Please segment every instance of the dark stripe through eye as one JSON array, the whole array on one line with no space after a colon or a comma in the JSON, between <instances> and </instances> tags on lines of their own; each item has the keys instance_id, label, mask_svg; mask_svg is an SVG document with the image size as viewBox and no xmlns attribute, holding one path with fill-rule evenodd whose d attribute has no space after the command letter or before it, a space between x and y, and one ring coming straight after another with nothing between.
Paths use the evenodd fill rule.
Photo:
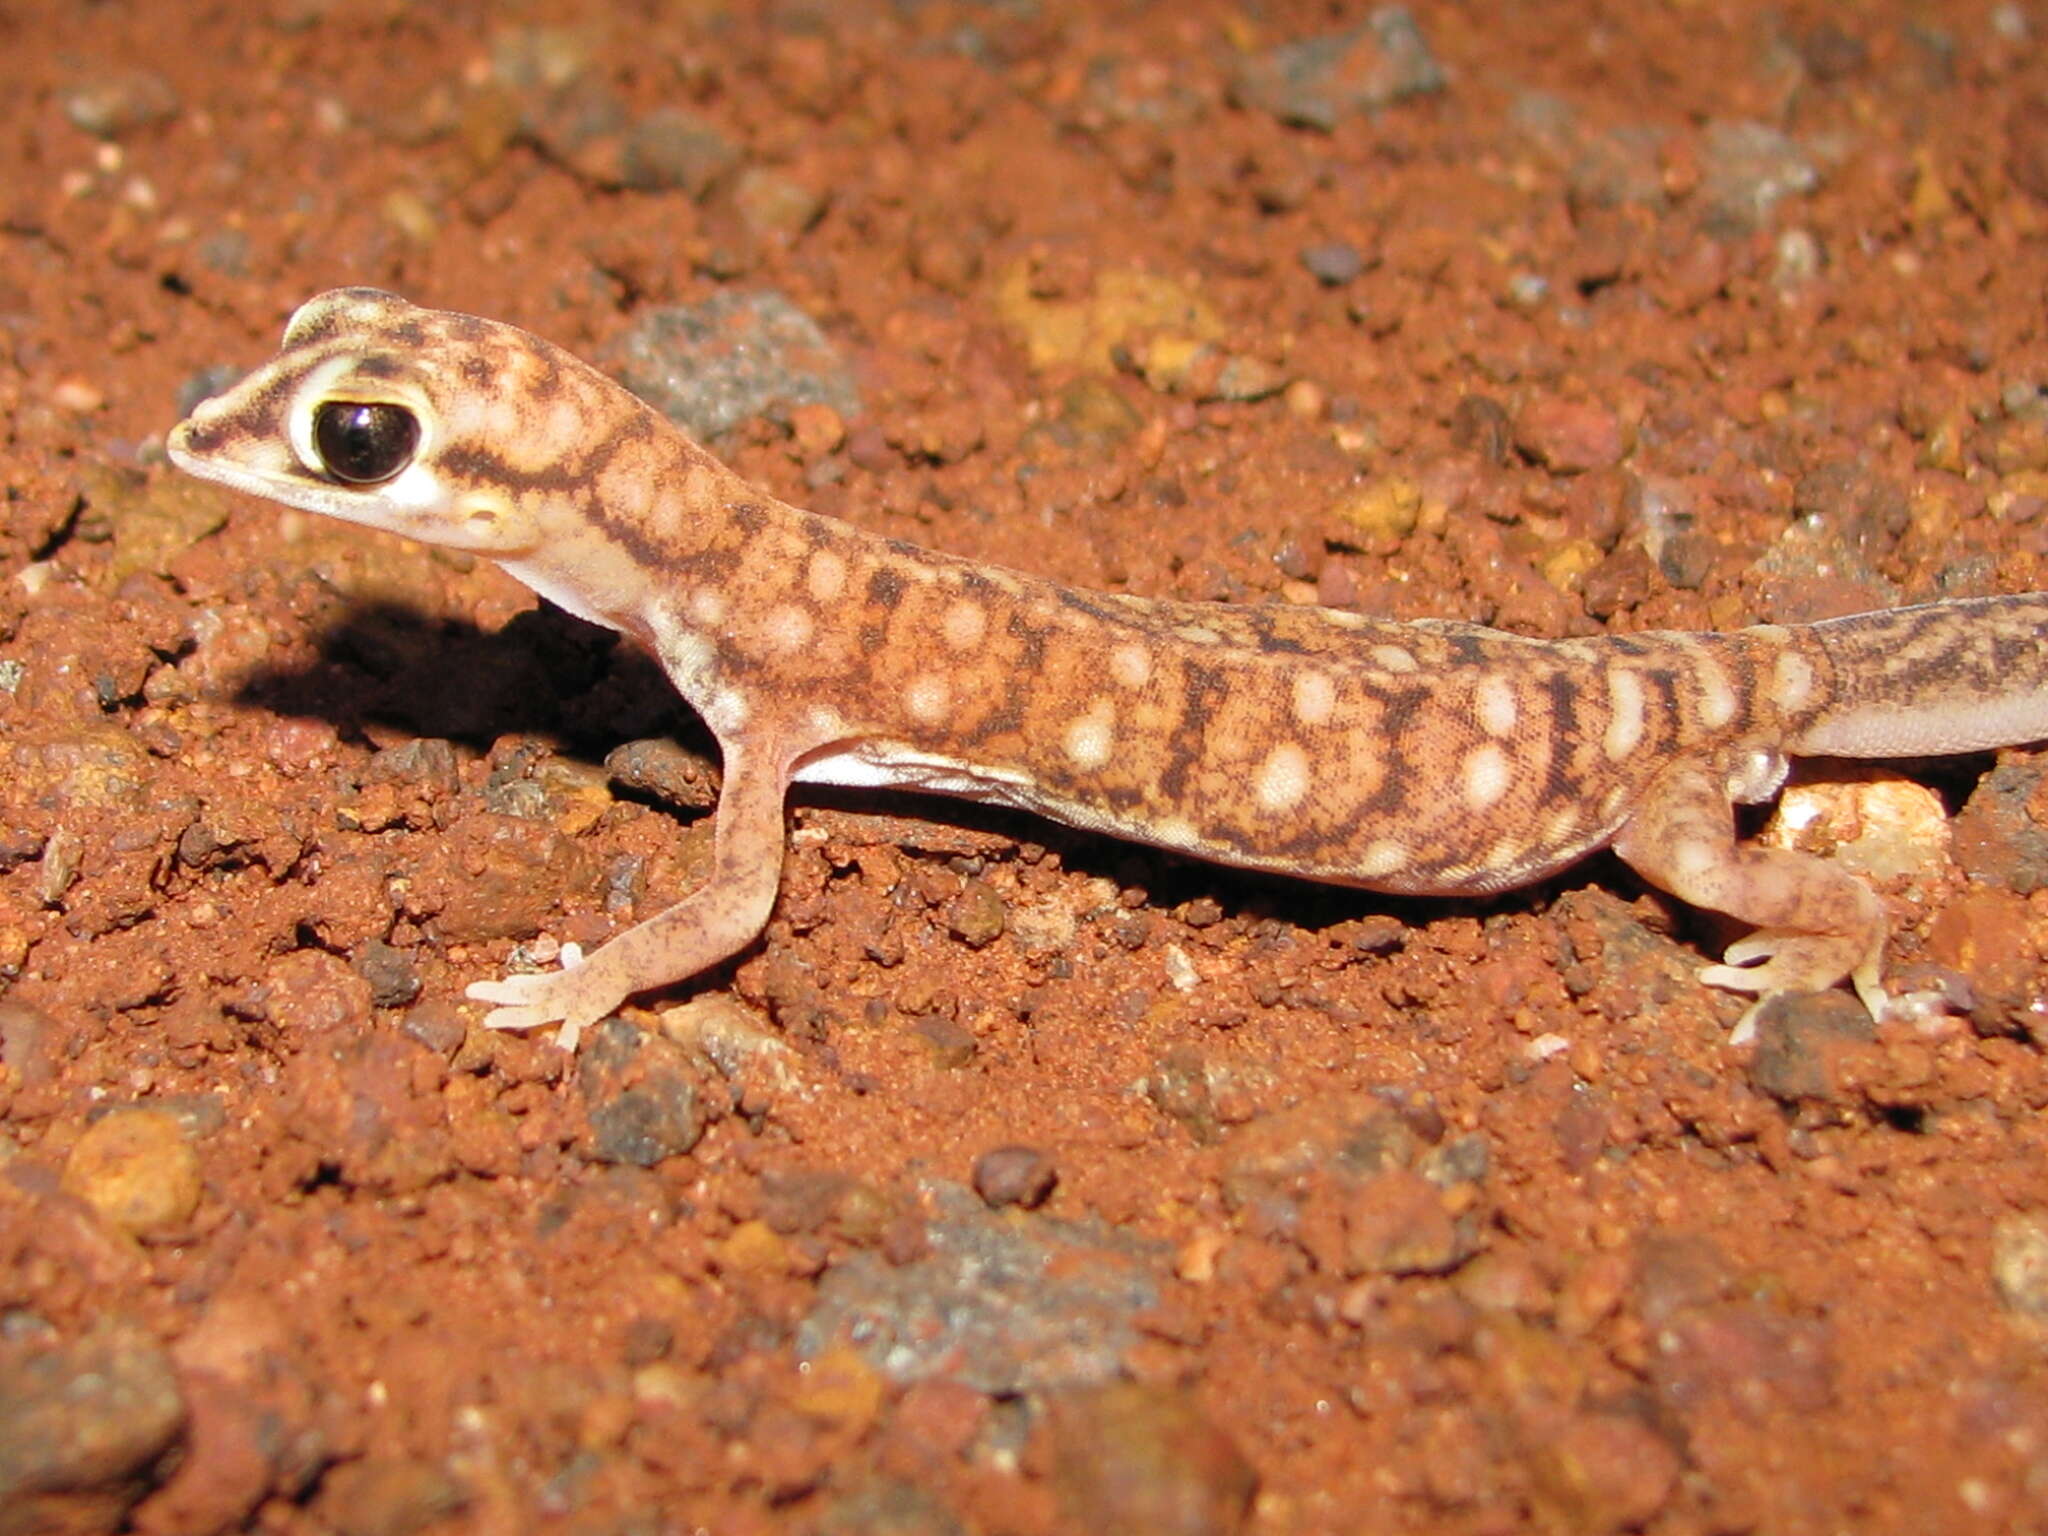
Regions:
<instances>
[{"instance_id":1,"label":"dark stripe through eye","mask_svg":"<svg viewBox=\"0 0 2048 1536\"><path fill-rule=\"evenodd\" d=\"M411 463L421 435L418 419L410 410L395 404L333 400L320 404L314 416L314 442L323 466L336 480L353 485L377 484L392 479Z\"/></svg>"}]
</instances>

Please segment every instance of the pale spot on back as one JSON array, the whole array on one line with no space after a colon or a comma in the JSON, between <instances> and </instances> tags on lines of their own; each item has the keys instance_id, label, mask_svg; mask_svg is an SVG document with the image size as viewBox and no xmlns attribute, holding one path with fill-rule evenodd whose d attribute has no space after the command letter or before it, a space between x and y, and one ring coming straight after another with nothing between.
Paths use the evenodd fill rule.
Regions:
<instances>
[{"instance_id":1,"label":"pale spot on back","mask_svg":"<svg viewBox=\"0 0 2048 1536\"><path fill-rule=\"evenodd\" d=\"M938 674L926 673L915 677L905 690L904 701L906 709L912 718L925 725L936 725L946 718L950 710L951 701L950 688L946 679Z\"/></svg>"},{"instance_id":2,"label":"pale spot on back","mask_svg":"<svg viewBox=\"0 0 2048 1536\"><path fill-rule=\"evenodd\" d=\"M1112 678L1121 685L1134 690L1144 687L1150 680L1152 673L1151 651L1145 646L1137 643L1124 643L1116 646L1111 652L1109 666Z\"/></svg>"},{"instance_id":3,"label":"pale spot on back","mask_svg":"<svg viewBox=\"0 0 2048 1536\"><path fill-rule=\"evenodd\" d=\"M1491 736L1506 738L1514 732L1518 717L1518 707L1514 686L1507 677L1496 674L1482 678L1475 692L1475 712L1481 728Z\"/></svg>"},{"instance_id":4,"label":"pale spot on back","mask_svg":"<svg viewBox=\"0 0 2048 1536\"><path fill-rule=\"evenodd\" d=\"M1327 724L1334 710L1336 695L1335 685L1329 675L1320 671L1304 670L1297 675L1294 683L1292 700L1294 716L1304 726L1317 729Z\"/></svg>"},{"instance_id":5,"label":"pale spot on back","mask_svg":"<svg viewBox=\"0 0 2048 1536\"><path fill-rule=\"evenodd\" d=\"M1071 763L1082 771L1095 771L1108 763L1114 750L1114 712L1107 700L1098 699L1087 713L1070 722L1063 736L1063 747Z\"/></svg>"},{"instance_id":6,"label":"pale spot on back","mask_svg":"<svg viewBox=\"0 0 2048 1536\"><path fill-rule=\"evenodd\" d=\"M1610 716L1603 739L1603 749L1610 761L1618 761L1628 756L1641 741L1645 726L1644 697L1640 678L1631 670L1617 667L1609 671L1608 680Z\"/></svg>"},{"instance_id":7,"label":"pale spot on back","mask_svg":"<svg viewBox=\"0 0 2048 1536\"><path fill-rule=\"evenodd\" d=\"M1381 839L1368 844L1356 863L1356 872L1359 877L1369 879L1390 875L1406 867L1411 861L1411 851L1402 843L1389 839Z\"/></svg>"},{"instance_id":8,"label":"pale spot on back","mask_svg":"<svg viewBox=\"0 0 2048 1536\"><path fill-rule=\"evenodd\" d=\"M847 573L846 562L837 552L827 549L819 549L812 552L806 568L806 586L812 597L821 604L835 603L844 593Z\"/></svg>"},{"instance_id":9,"label":"pale spot on back","mask_svg":"<svg viewBox=\"0 0 2048 1536\"><path fill-rule=\"evenodd\" d=\"M962 598L948 607L942 620L941 631L946 644L955 651L964 652L972 650L980 644L986 633L987 621L986 609L978 602Z\"/></svg>"},{"instance_id":10,"label":"pale spot on back","mask_svg":"<svg viewBox=\"0 0 2048 1536\"><path fill-rule=\"evenodd\" d=\"M1469 809L1476 812L1488 810L1500 800L1509 786L1511 770L1506 754L1499 745L1489 742L1476 748L1466 756L1463 766L1464 791Z\"/></svg>"},{"instance_id":11,"label":"pale spot on back","mask_svg":"<svg viewBox=\"0 0 2048 1536\"><path fill-rule=\"evenodd\" d=\"M1254 780L1254 793L1261 809L1271 814L1280 814L1293 809L1304 797L1309 786L1310 768L1308 756L1301 746L1292 742L1282 742L1270 752L1257 770Z\"/></svg>"},{"instance_id":12,"label":"pale spot on back","mask_svg":"<svg viewBox=\"0 0 2048 1536\"><path fill-rule=\"evenodd\" d=\"M1412 673L1418 669L1418 662L1414 655L1406 649L1389 644L1381 644L1372 647L1371 654L1374 661L1385 670L1400 673Z\"/></svg>"},{"instance_id":13,"label":"pale spot on back","mask_svg":"<svg viewBox=\"0 0 2048 1536\"><path fill-rule=\"evenodd\" d=\"M762 619L761 635L768 649L784 654L795 654L810 643L815 629L814 621L807 610L795 604L781 604L769 610Z\"/></svg>"},{"instance_id":14,"label":"pale spot on back","mask_svg":"<svg viewBox=\"0 0 2048 1536\"><path fill-rule=\"evenodd\" d=\"M1811 696L1814 679L1813 669L1806 659L1792 650L1780 652L1775 663L1772 690L1773 696L1780 709L1788 713L1796 713L1805 707Z\"/></svg>"},{"instance_id":15,"label":"pale spot on back","mask_svg":"<svg viewBox=\"0 0 2048 1536\"><path fill-rule=\"evenodd\" d=\"M1223 637L1218 631L1198 624L1182 624L1174 627L1174 633L1180 638L1190 643L1202 645L1214 645L1220 643Z\"/></svg>"},{"instance_id":16,"label":"pale spot on back","mask_svg":"<svg viewBox=\"0 0 2048 1536\"><path fill-rule=\"evenodd\" d=\"M728 611L728 603L723 593L712 587L698 587L690 591L687 600L687 611L692 621L706 627L716 627L722 623Z\"/></svg>"},{"instance_id":17,"label":"pale spot on back","mask_svg":"<svg viewBox=\"0 0 2048 1536\"><path fill-rule=\"evenodd\" d=\"M1703 654L1697 657L1698 696L1697 707L1699 722L1709 730L1718 730L1734 719L1738 705L1734 688L1726 674L1715 661Z\"/></svg>"}]
</instances>

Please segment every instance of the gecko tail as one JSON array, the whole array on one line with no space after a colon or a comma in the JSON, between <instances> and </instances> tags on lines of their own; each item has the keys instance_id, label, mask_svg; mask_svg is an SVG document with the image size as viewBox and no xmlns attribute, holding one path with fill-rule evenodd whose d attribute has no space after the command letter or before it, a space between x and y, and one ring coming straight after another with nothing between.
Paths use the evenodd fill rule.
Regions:
<instances>
[{"instance_id":1,"label":"gecko tail","mask_svg":"<svg viewBox=\"0 0 2048 1536\"><path fill-rule=\"evenodd\" d=\"M1808 632L1831 664L1835 680L1835 700L1788 745L1799 754L1870 758L1950 754L2048 740L2048 593L1946 602L1850 616L1814 624Z\"/></svg>"}]
</instances>

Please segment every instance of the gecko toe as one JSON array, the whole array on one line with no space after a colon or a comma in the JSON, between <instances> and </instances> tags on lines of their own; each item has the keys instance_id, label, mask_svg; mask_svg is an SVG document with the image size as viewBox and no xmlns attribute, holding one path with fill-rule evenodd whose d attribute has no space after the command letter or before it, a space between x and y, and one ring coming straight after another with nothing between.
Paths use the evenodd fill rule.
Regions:
<instances>
[{"instance_id":1,"label":"gecko toe","mask_svg":"<svg viewBox=\"0 0 2048 1536\"><path fill-rule=\"evenodd\" d=\"M1795 936L1769 930L1760 930L1728 946L1724 953L1724 966L1746 971L1765 971L1774 963L1785 959L1799 942Z\"/></svg>"},{"instance_id":2,"label":"gecko toe","mask_svg":"<svg viewBox=\"0 0 2048 1536\"><path fill-rule=\"evenodd\" d=\"M1753 969L1727 965L1712 965L1701 968L1696 975L1703 984L1732 991L1757 993L1769 989L1760 967Z\"/></svg>"},{"instance_id":3,"label":"gecko toe","mask_svg":"<svg viewBox=\"0 0 2048 1536\"><path fill-rule=\"evenodd\" d=\"M525 1031L540 1027L553 1021L546 1009L527 1006L501 1006L492 1009L482 1020L483 1028L502 1031Z\"/></svg>"},{"instance_id":4,"label":"gecko toe","mask_svg":"<svg viewBox=\"0 0 2048 1536\"><path fill-rule=\"evenodd\" d=\"M498 979L473 982L465 990L465 996L473 1000L501 1005L493 1014L513 1011L531 1003L536 993L545 989L535 983L545 983L546 977L534 975L514 975ZM501 1024L492 1024L497 1028L511 1027Z\"/></svg>"}]
</instances>

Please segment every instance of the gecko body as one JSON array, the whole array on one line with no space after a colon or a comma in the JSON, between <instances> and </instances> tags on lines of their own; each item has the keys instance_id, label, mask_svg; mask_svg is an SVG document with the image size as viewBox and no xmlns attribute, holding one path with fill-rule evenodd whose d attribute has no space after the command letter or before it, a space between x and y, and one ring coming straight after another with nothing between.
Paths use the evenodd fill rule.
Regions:
<instances>
[{"instance_id":1,"label":"gecko body","mask_svg":"<svg viewBox=\"0 0 2048 1536\"><path fill-rule=\"evenodd\" d=\"M1537 641L1458 622L1387 622L1322 608L1198 603L1094 593L908 545L782 504L741 479L634 396L550 343L498 322L417 307L373 289L340 289L309 300L289 322L279 356L173 429L167 450L183 470L279 502L483 555L568 611L646 644L719 741L725 768L710 877L700 889L563 970L472 984L494 1027L560 1026L563 1046L634 993L688 977L744 948L765 926L778 886L787 792L794 783L903 787L988 801L1223 863L1401 894L1471 895L1521 886L1606 845L1660 889L1755 926L1703 979L1758 994L1852 982L1876 1012L1887 921L1871 889L1825 859L1737 842L1731 806L1774 795L1793 755L1906 756L1969 751L2048 737L2048 594L1955 601L1796 626Z\"/></svg>"}]
</instances>

